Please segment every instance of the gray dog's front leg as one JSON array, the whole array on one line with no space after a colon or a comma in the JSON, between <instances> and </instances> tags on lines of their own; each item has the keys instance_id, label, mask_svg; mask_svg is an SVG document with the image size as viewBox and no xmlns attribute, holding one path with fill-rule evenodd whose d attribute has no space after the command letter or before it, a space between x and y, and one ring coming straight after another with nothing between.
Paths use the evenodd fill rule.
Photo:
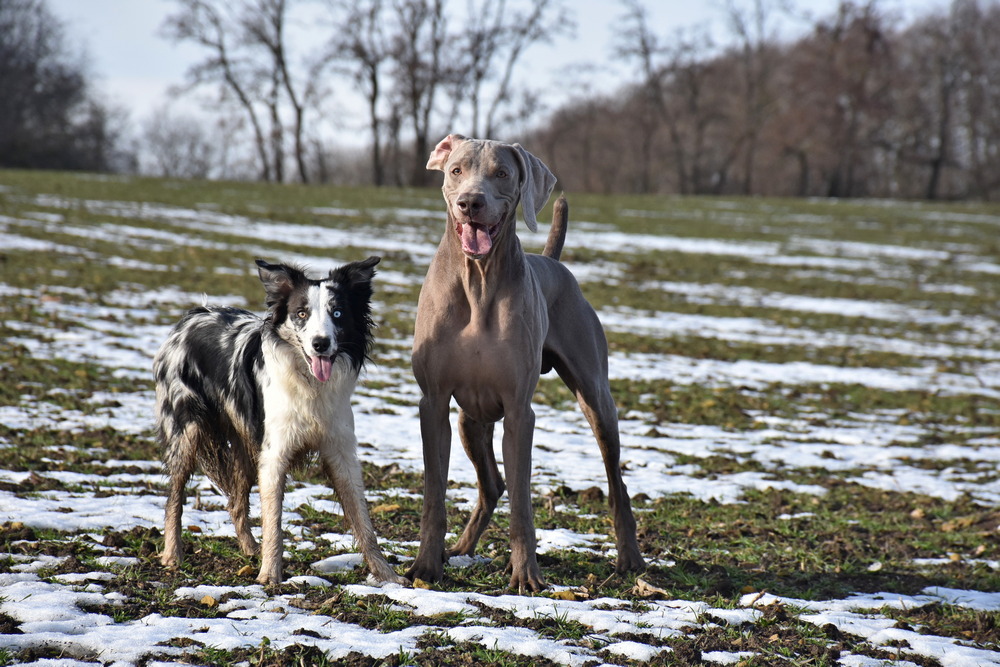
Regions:
<instances>
[{"instance_id":1,"label":"gray dog's front leg","mask_svg":"<svg viewBox=\"0 0 1000 667\"><path fill-rule=\"evenodd\" d=\"M420 547L416 559L405 575L409 580L439 581L443 575L443 564L445 556L444 539L447 526L445 499L450 461L451 431L449 420L449 396L444 399L426 396L421 399L419 408L424 460L424 499L420 532Z\"/></svg>"},{"instance_id":2,"label":"gray dog's front leg","mask_svg":"<svg viewBox=\"0 0 1000 667\"><path fill-rule=\"evenodd\" d=\"M503 454L510 508L511 577L510 588L520 591L540 591L546 587L537 562L536 545L530 487L531 465L531 450L535 421L534 411L528 405L517 414L508 414L504 421Z\"/></svg>"}]
</instances>

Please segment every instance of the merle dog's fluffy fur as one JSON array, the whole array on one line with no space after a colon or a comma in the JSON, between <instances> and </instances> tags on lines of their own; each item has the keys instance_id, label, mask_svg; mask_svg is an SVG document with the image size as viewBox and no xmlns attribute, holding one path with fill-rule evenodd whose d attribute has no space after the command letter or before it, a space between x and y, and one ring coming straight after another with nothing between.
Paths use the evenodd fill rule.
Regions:
<instances>
[{"instance_id":1,"label":"merle dog's fluffy fur","mask_svg":"<svg viewBox=\"0 0 1000 667\"><path fill-rule=\"evenodd\" d=\"M321 279L309 278L301 267L256 261L266 294L267 314L262 318L245 310L223 307L195 307L176 325L155 357L157 428L170 485L165 515L165 542L161 560L165 566L176 566L183 557L180 526L185 484L197 467L228 497L228 507L242 551L248 555L258 551L249 523L249 492L256 479L260 486L262 537L260 583L279 583L282 578L281 508L287 469L309 452L315 452L333 484L362 553L373 575L381 581L405 581L393 572L378 547L366 505L350 400L359 374L372 347L371 282L378 256L337 268Z\"/></svg>"}]
</instances>

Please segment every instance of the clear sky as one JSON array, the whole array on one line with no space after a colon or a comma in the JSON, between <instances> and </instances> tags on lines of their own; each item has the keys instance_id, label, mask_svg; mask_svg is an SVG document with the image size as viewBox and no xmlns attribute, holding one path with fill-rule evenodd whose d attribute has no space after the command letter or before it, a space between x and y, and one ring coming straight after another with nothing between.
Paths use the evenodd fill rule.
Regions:
<instances>
[{"instance_id":1,"label":"clear sky","mask_svg":"<svg viewBox=\"0 0 1000 667\"><path fill-rule=\"evenodd\" d=\"M171 101L170 88L182 83L188 66L199 59L201 51L191 45L175 45L159 35L159 28L164 18L177 6L169 0L47 0L52 11L65 22L68 36L73 43L85 47L99 90L115 103L128 109L133 122L141 122L155 108ZM574 12L577 26L575 37L561 37L553 43L534 46L523 63L538 63L524 69L534 86L549 90L548 106L559 105L558 96L568 96L583 79L582 74L566 74L571 65L587 65L588 86L595 89L610 90L627 80L620 64L613 59L614 28L623 12L621 4L613 0L566 0ZM656 34L668 36L683 28L705 27L723 41L728 34L723 10L724 0L646 0ZM882 0L881 7L905 20L930 7L945 7L948 0ZM837 4L837 0L797 0L794 5L814 16L830 12ZM179 104L194 109L194 101L182 99Z\"/></svg>"}]
</instances>

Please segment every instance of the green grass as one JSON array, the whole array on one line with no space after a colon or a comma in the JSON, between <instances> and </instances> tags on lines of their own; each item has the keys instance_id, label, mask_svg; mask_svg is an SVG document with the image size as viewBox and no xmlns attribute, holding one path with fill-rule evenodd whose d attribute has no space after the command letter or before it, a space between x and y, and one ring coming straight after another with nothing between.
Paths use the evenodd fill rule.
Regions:
<instances>
[{"instance_id":1,"label":"green grass","mask_svg":"<svg viewBox=\"0 0 1000 667\"><path fill-rule=\"evenodd\" d=\"M869 488L850 481L878 468L803 467L767 461L714 443L710 451L690 452L682 447L685 428L710 427L734 437L756 438L765 426L786 433L871 425L913 428L919 437L891 443L914 451L907 468L993 484L998 474L989 456L919 458L922 448L943 444L962 446L1000 431L1000 402L987 395L926 390L892 391L855 384L684 385L636 377L611 380L621 417L639 425L654 448L696 482L709 483L742 474L821 487L822 495L749 489L738 504L706 502L684 493L652 497L632 487L642 552L653 562L642 576L615 574L606 498L594 491L564 487L534 497L535 526L597 536L602 554L558 549L539 556L544 576L584 600L612 597L639 613L652 602L636 588L640 577L671 598L733 610L749 592L809 600L840 599L858 591L916 595L929 586L986 591L1000 590L1000 574L980 561L997 560L996 512L966 497L946 501L929 495ZM608 280L587 280L583 291L599 311L757 318L762 324L803 331L802 343L731 342L709 332L656 335L614 330L607 333L612 354L670 355L722 362L807 363L849 369L877 368L905 373L932 363L941 372L970 376L982 362L973 352L1000 350L1000 340L984 334L997 319L1000 282L964 266L969 259L1000 265L1000 245L994 225L969 216L1000 216L997 205L594 196L570 194L570 233L564 260L609 268ZM263 293L251 265L256 252L359 258L372 251L362 245L305 249L295 242L247 239L224 225L193 230L185 224L185 209L275 223L397 234L433 245L443 230L438 191L199 182L0 170L0 213L3 232L60 245L60 250L0 250L0 409L45 404L94 416L115 402L105 395L151 392L152 380L86 360L35 352L35 344L50 349L66 333L112 337L119 328L173 323L185 305L122 306L123 298L169 289L261 311ZM274 588L269 594L299 594L312 613L384 633L426 623L416 650L376 659L356 653L335 662L308 641L278 650L271 641L233 651L213 647L209 636L174 641L190 663L228 665L406 665L417 664L544 665L547 661L448 637L449 629L484 623L530 629L541 637L585 648L612 664L634 664L603 649L609 638L562 612L525 618L484 605L477 612L420 616L384 595L351 596L342 587L366 582L364 569L328 575L330 589ZM259 561L241 554L233 538L185 531L186 558L179 570L163 570L155 556L163 541L157 529L106 530L94 538L8 522L0 525L0 552L68 557L41 577L93 570L106 552L139 558L139 564L118 569L104 590L123 593L125 602L92 608L119 624L155 614L197 619L221 618L218 607L173 597L181 585L252 585ZM66 491L97 496L164 492L165 482L63 483L45 473L118 474L157 471L112 461L155 461L160 457L149 426L128 434L110 427L67 430L41 420L28 429L0 425L0 469L27 476L0 482L0 492L36 500ZM691 663L710 650L752 652L741 664L833 665L847 652L885 660L915 658L905 647L882 647L799 620L800 611L771 605L756 622L732 626L703 617L680 637L624 636L670 652L652 661ZM413 394L396 391L408 378L408 361L399 344L413 334L413 317L426 259L403 249L385 253L381 269L412 280L405 285L376 284L379 376L358 391L382 399L379 411L396 414L413 409ZM817 255L817 243L898 245L948 258L880 255L876 263L822 267L755 261L755 257L653 250L573 247L573 234L585 221L621 232L749 244L806 261ZM385 507L371 516L400 572L419 535L422 476L399 466L364 464L365 486ZM988 650L1000 650L997 613L939 604L903 611L881 609L898 627L948 637ZM490 560L448 569L435 591L508 594L509 518L503 505L479 544ZM949 318L920 323L776 307L770 298L783 295L889 303ZM285 518L318 548L298 550L288 538L287 576L312 574L311 563L335 552L321 535L348 531L344 519L303 505ZM833 338L841 334L964 347L969 352L913 355L892 344L859 348ZM575 399L553 373L540 379L535 403L576 413ZM61 656L54 648L0 651L0 665ZM309 461L294 473L292 485L328 483ZM459 533L469 514L449 504L448 531ZM395 216L394 207L429 209L427 220ZM685 293L684 284L715 286L709 296ZM13 634L19 623L0 614L0 634ZM839 245L840 260L857 260L851 245ZM948 558L948 564L925 568L914 560ZM169 243L172 234L197 238L195 245ZM525 246L537 249L545 235L524 235ZM11 572L17 562L0 558L0 572ZM118 234L122 225L147 234ZM323 208L351 209L338 216Z\"/></svg>"}]
</instances>

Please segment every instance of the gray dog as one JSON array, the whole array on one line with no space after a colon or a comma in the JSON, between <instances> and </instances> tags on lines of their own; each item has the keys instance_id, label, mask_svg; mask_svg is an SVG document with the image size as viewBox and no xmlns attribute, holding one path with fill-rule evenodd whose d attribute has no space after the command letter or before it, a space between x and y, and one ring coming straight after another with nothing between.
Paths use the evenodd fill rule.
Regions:
<instances>
[{"instance_id":1,"label":"gray dog","mask_svg":"<svg viewBox=\"0 0 1000 667\"><path fill-rule=\"evenodd\" d=\"M493 451L494 422L504 419L502 450L510 504L511 588L539 591L545 587L537 561L530 490L531 452L535 417L530 403L540 375L554 368L578 401L595 434L604 459L616 535L618 572L640 570L645 566L637 544L635 522L620 468L620 446L616 407L609 389L607 345L602 326L569 270L558 261L566 228L565 199L557 201L553 226L543 255L525 254L516 235L515 209L520 202L526 225L535 232L537 216L556 182L548 167L520 146L452 134L441 141L431 154L426 168L445 171L443 190L449 223L420 292L412 358L414 374L423 394L419 407L425 471L420 550L406 577L437 582L442 576L446 556L472 554L505 488ZM445 551L446 514L445 501L451 443L449 407L452 396L460 407L458 424L461 441L477 472L479 500L456 546Z\"/></svg>"}]
</instances>

